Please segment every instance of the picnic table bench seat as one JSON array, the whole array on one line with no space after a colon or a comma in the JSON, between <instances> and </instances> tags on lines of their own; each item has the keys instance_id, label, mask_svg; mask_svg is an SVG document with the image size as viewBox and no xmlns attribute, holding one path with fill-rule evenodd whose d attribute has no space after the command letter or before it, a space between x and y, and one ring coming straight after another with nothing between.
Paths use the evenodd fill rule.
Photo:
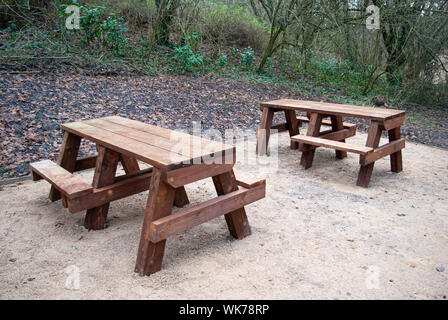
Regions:
<instances>
[{"instance_id":1,"label":"picnic table bench seat","mask_svg":"<svg viewBox=\"0 0 448 320\"><path fill-rule=\"evenodd\" d=\"M291 137L291 141L296 141L300 143L317 146L318 147L322 147L331 148L337 150L355 153L362 155L366 155L370 152L374 151L374 149L370 147L361 146L347 143L348 142L342 142L334 141L324 138L314 137L303 135L298 135ZM302 149L304 149L303 146L302 144Z\"/></svg>"}]
</instances>

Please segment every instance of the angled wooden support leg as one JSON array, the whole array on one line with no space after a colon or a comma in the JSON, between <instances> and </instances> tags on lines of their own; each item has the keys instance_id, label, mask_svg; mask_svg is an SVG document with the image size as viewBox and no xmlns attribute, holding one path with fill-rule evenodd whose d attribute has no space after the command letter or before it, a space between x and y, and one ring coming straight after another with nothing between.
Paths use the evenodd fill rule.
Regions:
<instances>
[{"instance_id":1,"label":"angled wooden support leg","mask_svg":"<svg viewBox=\"0 0 448 320\"><path fill-rule=\"evenodd\" d=\"M64 132L64 134L59 156L57 161L60 166L65 169L71 173L75 171L77 156L79 149L81 141L81 137L75 135L68 132ZM50 191L49 198L53 202L61 199L61 194L57 189L52 186Z\"/></svg>"},{"instance_id":2,"label":"angled wooden support leg","mask_svg":"<svg viewBox=\"0 0 448 320\"><path fill-rule=\"evenodd\" d=\"M189 200L188 196L186 192L185 187L180 187L175 189L175 194L174 205L179 208L181 208L190 203Z\"/></svg>"},{"instance_id":3,"label":"angled wooden support leg","mask_svg":"<svg viewBox=\"0 0 448 320\"><path fill-rule=\"evenodd\" d=\"M331 119L332 131L339 131L344 129L342 118L341 116L331 116ZM346 157L347 157L347 152L338 150L336 150L336 158L338 159L342 159ZM345 142L345 139L341 140L339 140L337 141L344 142Z\"/></svg>"},{"instance_id":4,"label":"angled wooden support leg","mask_svg":"<svg viewBox=\"0 0 448 320\"><path fill-rule=\"evenodd\" d=\"M168 215L171 213L175 194L175 189L164 181L166 181L166 171L159 168L154 168L151 180L149 194L144 219L135 270L140 276L149 275L160 270L161 270L166 240L163 240L156 243L151 242L149 237L150 231L150 226L152 222Z\"/></svg>"},{"instance_id":5,"label":"angled wooden support leg","mask_svg":"<svg viewBox=\"0 0 448 320\"><path fill-rule=\"evenodd\" d=\"M121 162L126 174L131 174L140 171L140 168L137 160L133 158L121 154L120 157L120 162ZM175 189L175 197L174 204L179 208L181 208L190 203L185 189L183 186Z\"/></svg>"},{"instance_id":6,"label":"angled wooden support leg","mask_svg":"<svg viewBox=\"0 0 448 320\"><path fill-rule=\"evenodd\" d=\"M286 119L286 121L288 128L290 137L300 134L299 127L299 120L297 119L296 112L293 110L284 110ZM290 146L290 148L294 150L298 149L299 145L299 143L294 141L291 141Z\"/></svg>"},{"instance_id":7,"label":"angled wooden support leg","mask_svg":"<svg viewBox=\"0 0 448 320\"><path fill-rule=\"evenodd\" d=\"M272 122L274 113L273 109L266 107L263 110L260 126L260 127L257 131L257 145L256 150L257 154L261 156L267 154L271 127L272 127Z\"/></svg>"},{"instance_id":8,"label":"angled wooden support leg","mask_svg":"<svg viewBox=\"0 0 448 320\"><path fill-rule=\"evenodd\" d=\"M402 161L402 152L400 149L399 151L390 155L391 171L397 173L402 171L403 170ZM401 137L400 127L399 127L389 130L388 129L389 142L392 142L400 139Z\"/></svg>"},{"instance_id":9,"label":"angled wooden support leg","mask_svg":"<svg viewBox=\"0 0 448 320\"><path fill-rule=\"evenodd\" d=\"M96 167L92 185L95 188L101 188L113 184L115 180L115 176L120 155L119 153L99 145ZM85 229L93 230L99 230L104 229L109 208L109 202L99 207L87 210L84 222Z\"/></svg>"},{"instance_id":10,"label":"angled wooden support leg","mask_svg":"<svg viewBox=\"0 0 448 320\"><path fill-rule=\"evenodd\" d=\"M227 223L230 232L232 236L238 239L242 239L247 236L251 233L250 227L244 207L236 210L225 215L225 219ZM218 196L227 194L234 191L238 191L238 186L233 170L213 177L213 180Z\"/></svg>"},{"instance_id":11,"label":"angled wooden support leg","mask_svg":"<svg viewBox=\"0 0 448 320\"><path fill-rule=\"evenodd\" d=\"M381 136L382 130L381 124L375 121L372 121L370 126L367 140L366 145L368 147L377 148L379 144ZM366 165L361 165L361 167L358 176L357 185L363 187L367 188L369 184L372 174L374 166L374 162Z\"/></svg>"},{"instance_id":12,"label":"angled wooden support leg","mask_svg":"<svg viewBox=\"0 0 448 320\"><path fill-rule=\"evenodd\" d=\"M140 171L140 168L137 160L128 156L121 154L120 155L120 161L126 174L129 174L134 173Z\"/></svg>"},{"instance_id":13,"label":"angled wooden support leg","mask_svg":"<svg viewBox=\"0 0 448 320\"><path fill-rule=\"evenodd\" d=\"M320 129L322 124L322 115L321 115L317 113L312 113L311 112L309 126L308 124L307 136L311 136L318 137L320 133ZM302 166L306 169L310 168L312 165L314 157L315 152L315 148L313 147L310 151L308 146L307 145L303 145L302 151L301 162L300 162Z\"/></svg>"}]
</instances>

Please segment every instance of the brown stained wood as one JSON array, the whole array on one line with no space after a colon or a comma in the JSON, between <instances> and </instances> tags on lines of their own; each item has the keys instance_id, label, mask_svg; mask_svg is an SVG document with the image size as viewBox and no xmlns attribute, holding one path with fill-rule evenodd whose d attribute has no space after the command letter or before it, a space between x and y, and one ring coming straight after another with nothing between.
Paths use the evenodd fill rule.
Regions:
<instances>
[{"instance_id":1,"label":"brown stained wood","mask_svg":"<svg viewBox=\"0 0 448 320\"><path fill-rule=\"evenodd\" d=\"M93 188L88 184L73 174L68 171L57 164L49 160L42 161L30 164L30 169L33 175L37 175L49 182L56 190L69 198L73 198L83 196L89 194L93 192Z\"/></svg>"},{"instance_id":2,"label":"brown stained wood","mask_svg":"<svg viewBox=\"0 0 448 320\"><path fill-rule=\"evenodd\" d=\"M386 130L391 130L401 126L404 123L405 119L405 115L403 114L402 116L398 117L388 120L384 121L383 126L385 131Z\"/></svg>"},{"instance_id":3,"label":"brown stained wood","mask_svg":"<svg viewBox=\"0 0 448 320\"><path fill-rule=\"evenodd\" d=\"M151 126L137 121L116 117L108 117L100 119L89 120L81 122L70 123L62 125L63 129L107 147L126 156L137 159L157 167L172 169L180 167L184 164L201 163L203 158L209 158L219 153L223 154L231 158L235 157L235 150L233 146L227 145L217 142L166 129Z\"/></svg>"},{"instance_id":4,"label":"brown stained wood","mask_svg":"<svg viewBox=\"0 0 448 320\"><path fill-rule=\"evenodd\" d=\"M320 132L320 134L318 138L337 141L354 136L354 133L349 129L345 129L335 132L331 130ZM318 144L320 145L306 145L306 149L306 150L310 150L317 147L322 145ZM298 135L290 138L294 140L301 137L307 137L309 136ZM305 145L301 144L299 148L300 152L305 146ZM366 147L362 147L360 148L364 148Z\"/></svg>"},{"instance_id":5,"label":"brown stained wood","mask_svg":"<svg viewBox=\"0 0 448 320\"><path fill-rule=\"evenodd\" d=\"M181 186L183 187L176 188L175 191L174 205L179 208L181 208L185 206L190 203L186 192L185 187Z\"/></svg>"},{"instance_id":6,"label":"brown stained wood","mask_svg":"<svg viewBox=\"0 0 448 320\"><path fill-rule=\"evenodd\" d=\"M391 167L391 171L397 173L401 172L403 170L402 159L402 153L401 148L399 151L397 148L396 152L392 153L391 154L390 159ZM402 140L401 136L400 127L398 127L388 131L389 140L391 143ZM402 145L404 149L405 146L405 142L403 140Z\"/></svg>"},{"instance_id":7,"label":"brown stained wood","mask_svg":"<svg viewBox=\"0 0 448 320\"><path fill-rule=\"evenodd\" d=\"M151 179L151 187L149 193L143 224L139 246L135 270L140 276L149 275L160 270L161 269L166 240L158 241L157 243L151 242L150 235L150 229L152 222L171 214L174 199L175 189L163 181L166 181L166 173L163 169L155 168Z\"/></svg>"},{"instance_id":8,"label":"brown stained wood","mask_svg":"<svg viewBox=\"0 0 448 320\"><path fill-rule=\"evenodd\" d=\"M82 122L76 122L62 125L63 129L81 136L87 139L95 142L117 152L142 161L157 167L168 167L175 166L185 161L186 162L190 161L190 158L173 153L158 147L117 134L110 131L95 127Z\"/></svg>"},{"instance_id":9,"label":"brown stained wood","mask_svg":"<svg viewBox=\"0 0 448 320\"><path fill-rule=\"evenodd\" d=\"M344 129L343 124L342 117L340 116L331 116L331 123L332 129L335 133L336 132ZM345 151L340 150L336 150L336 158L338 159L342 159L346 157L347 157L347 152ZM345 139L338 139L336 138L332 140L341 142L345 142Z\"/></svg>"},{"instance_id":10,"label":"brown stained wood","mask_svg":"<svg viewBox=\"0 0 448 320\"><path fill-rule=\"evenodd\" d=\"M194 165L183 168L173 170L167 172L167 182L174 188L178 188L194 182L230 171L233 167L233 163L231 164L202 164Z\"/></svg>"},{"instance_id":11,"label":"brown stained wood","mask_svg":"<svg viewBox=\"0 0 448 320\"><path fill-rule=\"evenodd\" d=\"M75 170L76 166L76 161L81 141L81 137L68 132L64 131L63 139L57 163L60 166L72 174ZM54 202L61 199L61 195L59 191L52 185L49 195L49 199Z\"/></svg>"},{"instance_id":12,"label":"brown stained wood","mask_svg":"<svg viewBox=\"0 0 448 320\"><path fill-rule=\"evenodd\" d=\"M380 140L382 131L380 122L372 121L369 130L366 146L376 149L378 147ZM373 170L374 166L374 162L366 165L361 165L361 167L358 176L357 185L363 187L367 188L369 184Z\"/></svg>"},{"instance_id":13,"label":"brown stained wood","mask_svg":"<svg viewBox=\"0 0 448 320\"><path fill-rule=\"evenodd\" d=\"M356 133L356 124L348 123L344 122L343 124L343 128L346 129L350 129L353 133L354 131L354 136ZM296 118L302 122L309 122L309 118L307 117L300 116ZM331 126L332 126L331 120L322 120L322 125Z\"/></svg>"},{"instance_id":14,"label":"brown stained wood","mask_svg":"<svg viewBox=\"0 0 448 320\"><path fill-rule=\"evenodd\" d=\"M309 125L307 131L307 136L314 137L318 137L320 133L320 130L323 116L317 113L312 113L311 112ZM306 169L310 168L312 165L315 152L315 148L309 148L309 146L305 145L302 150L301 162L300 162L302 166Z\"/></svg>"},{"instance_id":15,"label":"brown stained wood","mask_svg":"<svg viewBox=\"0 0 448 320\"><path fill-rule=\"evenodd\" d=\"M96 165L97 155L92 155L94 156L88 156L80 158L79 157L76 161L75 169L74 171L76 172L81 171L92 168L95 168Z\"/></svg>"},{"instance_id":16,"label":"brown stained wood","mask_svg":"<svg viewBox=\"0 0 448 320\"><path fill-rule=\"evenodd\" d=\"M181 132L155 126L144 123L137 121L116 116L107 117L101 119L107 121L124 126L130 128L136 129L145 133L149 133L152 135L159 137L158 141L167 139L173 141L182 141L180 142L189 141L194 146L201 150L203 154L207 154L208 151L212 149L215 150L220 150L227 151L232 154L233 150L233 146L223 144L219 142Z\"/></svg>"},{"instance_id":17,"label":"brown stained wood","mask_svg":"<svg viewBox=\"0 0 448 320\"><path fill-rule=\"evenodd\" d=\"M153 168L152 167L132 173L118 176L116 176L114 181L117 182L128 180L135 177L148 174L148 173L152 173Z\"/></svg>"},{"instance_id":18,"label":"brown stained wood","mask_svg":"<svg viewBox=\"0 0 448 320\"><path fill-rule=\"evenodd\" d=\"M296 112L293 110L284 110L286 120L290 137L300 134L299 125L299 121L296 116ZM291 141L290 146L290 148L294 150L298 149L299 145L296 141Z\"/></svg>"},{"instance_id":19,"label":"brown stained wood","mask_svg":"<svg viewBox=\"0 0 448 320\"><path fill-rule=\"evenodd\" d=\"M225 214L225 218L229 231L233 237L238 239L242 239L247 236L251 233L250 227L244 207L236 210L229 213ZM233 170L216 176L212 177L218 196L224 195L238 190L238 186Z\"/></svg>"},{"instance_id":20,"label":"brown stained wood","mask_svg":"<svg viewBox=\"0 0 448 320\"><path fill-rule=\"evenodd\" d=\"M208 151L200 145L198 146L193 146L191 138L186 141L174 139L174 136L167 138L140 130L133 127L128 126L109 121L105 119L95 119L93 120L84 121L84 123L101 129L106 130L137 141L142 142L148 145L162 149L162 152L178 156L182 156L187 159L191 159L191 163L201 163L202 157L207 156L214 152L218 152L223 149L223 145L216 142L211 146L215 149Z\"/></svg>"},{"instance_id":21,"label":"brown stained wood","mask_svg":"<svg viewBox=\"0 0 448 320\"><path fill-rule=\"evenodd\" d=\"M272 125L271 130L277 130L278 133L283 132L288 130L288 125L285 121L285 123L275 124L277 125Z\"/></svg>"},{"instance_id":22,"label":"brown stained wood","mask_svg":"<svg viewBox=\"0 0 448 320\"><path fill-rule=\"evenodd\" d=\"M234 169L233 170L234 174L238 185L247 189L250 189L259 185L265 184L266 183L264 179L260 180L260 176L252 174L245 171Z\"/></svg>"},{"instance_id":23,"label":"brown stained wood","mask_svg":"<svg viewBox=\"0 0 448 320\"><path fill-rule=\"evenodd\" d=\"M113 184L115 179L116 172L120 154L103 146L99 146L96 166L92 186L95 188L99 188ZM89 230L99 230L104 229L109 208L109 203L87 210L83 226Z\"/></svg>"},{"instance_id":24,"label":"brown stained wood","mask_svg":"<svg viewBox=\"0 0 448 320\"><path fill-rule=\"evenodd\" d=\"M347 138L354 136L357 133L350 129L343 129L339 131L331 131L331 130L327 132L321 132L321 135L319 135L319 138L323 138L325 139L337 141L344 140Z\"/></svg>"},{"instance_id":25,"label":"brown stained wood","mask_svg":"<svg viewBox=\"0 0 448 320\"><path fill-rule=\"evenodd\" d=\"M307 112L317 112L321 114L341 116L346 116L360 118L382 122L397 117L403 116L406 111L388 109L340 104L309 101L286 99L277 100L268 102L264 102L260 104L260 108L286 109Z\"/></svg>"},{"instance_id":26,"label":"brown stained wood","mask_svg":"<svg viewBox=\"0 0 448 320\"><path fill-rule=\"evenodd\" d=\"M119 159L121 163L126 174L131 174L140 171L140 168L137 160L135 159L122 154L121 154Z\"/></svg>"},{"instance_id":27,"label":"brown stained wood","mask_svg":"<svg viewBox=\"0 0 448 320\"><path fill-rule=\"evenodd\" d=\"M320 138L301 135L297 135L299 136L292 137L292 140L302 143L306 145L312 145L318 147L323 147L330 148L347 152L355 153L365 155L374 150L373 148L362 146L354 145L347 143Z\"/></svg>"},{"instance_id":28,"label":"brown stained wood","mask_svg":"<svg viewBox=\"0 0 448 320\"><path fill-rule=\"evenodd\" d=\"M128 178L114 183L114 184L99 188L93 190L93 193L72 199L68 203L68 208L71 213L75 213L105 205L109 203L138 193L147 191L149 189L152 171L147 173Z\"/></svg>"},{"instance_id":29,"label":"brown stained wood","mask_svg":"<svg viewBox=\"0 0 448 320\"><path fill-rule=\"evenodd\" d=\"M401 150L405 147L405 140L402 138L398 140L395 140L387 144L377 148L372 152L363 157L361 157L360 162L361 165L366 165L372 163L381 158L385 157L389 155L392 155Z\"/></svg>"},{"instance_id":30,"label":"brown stained wood","mask_svg":"<svg viewBox=\"0 0 448 320\"><path fill-rule=\"evenodd\" d=\"M217 217L242 208L247 205L265 197L265 184L261 184L251 189L247 189L243 188L238 190L218 197L180 211L155 221L151 223L150 232L150 238L152 242L158 242L171 236L185 231Z\"/></svg>"},{"instance_id":31,"label":"brown stained wood","mask_svg":"<svg viewBox=\"0 0 448 320\"><path fill-rule=\"evenodd\" d=\"M261 122L260 123L260 127L257 131L257 142L256 151L259 156L267 155L268 151L268 148L270 133L272 125L273 116L274 114L273 109L269 108L264 108L262 114Z\"/></svg>"}]
</instances>

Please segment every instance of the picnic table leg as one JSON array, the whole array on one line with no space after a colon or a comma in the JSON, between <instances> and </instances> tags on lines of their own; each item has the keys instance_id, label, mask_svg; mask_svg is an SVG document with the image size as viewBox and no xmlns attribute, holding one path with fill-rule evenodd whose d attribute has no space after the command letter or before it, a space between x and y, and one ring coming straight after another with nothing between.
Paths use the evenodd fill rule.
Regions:
<instances>
[{"instance_id":1,"label":"picnic table leg","mask_svg":"<svg viewBox=\"0 0 448 320\"><path fill-rule=\"evenodd\" d=\"M331 120L332 130L335 131L343 130L344 129L343 124L342 117L340 116L331 116ZM342 159L346 157L347 157L347 152L338 150L336 150L336 158L338 159ZM338 141L342 142L345 142L345 139L341 140Z\"/></svg>"},{"instance_id":2,"label":"picnic table leg","mask_svg":"<svg viewBox=\"0 0 448 320\"><path fill-rule=\"evenodd\" d=\"M121 162L126 174L129 174L134 173L139 171L140 169L139 165L136 159L121 154L120 157L120 162ZM179 208L181 208L190 203L185 189L183 186L178 188L175 191L175 196L174 205Z\"/></svg>"},{"instance_id":3,"label":"picnic table leg","mask_svg":"<svg viewBox=\"0 0 448 320\"><path fill-rule=\"evenodd\" d=\"M256 151L258 155L263 156L261 155L266 155L267 151L270 134L270 129L271 131L273 117L274 113L273 109L265 107L263 110L260 126L260 127L257 131L257 144Z\"/></svg>"},{"instance_id":4,"label":"picnic table leg","mask_svg":"<svg viewBox=\"0 0 448 320\"><path fill-rule=\"evenodd\" d=\"M403 170L402 161L402 152L400 149L399 151L390 155L391 171L397 173L402 171ZM388 129L389 142L392 142L400 139L401 137L400 127L399 127L389 130Z\"/></svg>"},{"instance_id":5,"label":"picnic table leg","mask_svg":"<svg viewBox=\"0 0 448 320\"><path fill-rule=\"evenodd\" d=\"M242 239L247 236L251 233L250 227L244 207L224 215L229 230L232 236L238 239ZM212 177L218 196L230 193L238 190L238 186L233 170L232 170L225 173Z\"/></svg>"},{"instance_id":6,"label":"picnic table leg","mask_svg":"<svg viewBox=\"0 0 448 320\"><path fill-rule=\"evenodd\" d=\"M307 133L308 136L318 137L320 133L320 130L323 116L317 113L311 113ZM310 146L305 144L304 144L302 148L301 165L306 169L310 168L312 165L316 147L312 147L310 151Z\"/></svg>"},{"instance_id":7,"label":"picnic table leg","mask_svg":"<svg viewBox=\"0 0 448 320\"><path fill-rule=\"evenodd\" d=\"M143 224L135 270L135 271L141 275L149 275L160 270L161 269L165 246L166 240L163 240L156 243L151 242L149 238L150 228L151 222L171 214L175 193L175 189L165 182L166 178L166 171L158 168L154 168L151 178L150 188Z\"/></svg>"},{"instance_id":8,"label":"picnic table leg","mask_svg":"<svg viewBox=\"0 0 448 320\"><path fill-rule=\"evenodd\" d=\"M368 147L377 148L379 144L382 132L381 124L376 121L372 121L370 126L367 140L366 145ZM361 165L361 167L358 176L357 185L363 187L367 188L369 184L373 170L374 166L374 162L366 165Z\"/></svg>"},{"instance_id":9,"label":"picnic table leg","mask_svg":"<svg viewBox=\"0 0 448 320\"><path fill-rule=\"evenodd\" d=\"M181 208L190 203L189 200L188 196L186 192L185 187L181 186L183 187L176 188L175 191L174 205L179 208Z\"/></svg>"},{"instance_id":10,"label":"picnic table leg","mask_svg":"<svg viewBox=\"0 0 448 320\"><path fill-rule=\"evenodd\" d=\"M126 174L129 174L134 173L140 171L140 168L137 160L131 157L121 154L120 155L120 161Z\"/></svg>"},{"instance_id":11,"label":"picnic table leg","mask_svg":"<svg viewBox=\"0 0 448 320\"><path fill-rule=\"evenodd\" d=\"M284 110L287 124L289 132L290 137L300 134L299 127L299 122L296 116L296 112L293 110ZM294 141L291 141L290 146L290 148L294 150L298 149L299 145L299 143Z\"/></svg>"},{"instance_id":12,"label":"picnic table leg","mask_svg":"<svg viewBox=\"0 0 448 320\"><path fill-rule=\"evenodd\" d=\"M118 163L120 156L120 154L112 150L106 148L102 146L98 146L98 153L95 171L92 185L94 188L98 188L110 185L114 183ZM85 229L93 230L99 230L104 229L109 208L109 202L99 207L87 210L84 222Z\"/></svg>"},{"instance_id":13,"label":"picnic table leg","mask_svg":"<svg viewBox=\"0 0 448 320\"><path fill-rule=\"evenodd\" d=\"M59 156L57 161L59 165L71 173L73 173L75 169L76 165L77 156L79 149L81 141L81 137L68 132L64 132L63 141L61 147ZM49 198L53 202L61 199L61 194L57 189L52 186L50 191Z\"/></svg>"}]
</instances>

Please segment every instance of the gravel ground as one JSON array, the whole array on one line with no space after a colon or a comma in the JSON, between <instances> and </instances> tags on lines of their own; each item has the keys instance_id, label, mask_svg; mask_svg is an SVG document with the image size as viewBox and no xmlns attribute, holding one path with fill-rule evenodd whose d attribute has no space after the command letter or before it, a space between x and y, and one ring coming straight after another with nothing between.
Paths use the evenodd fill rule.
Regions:
<instances>
[{"instance_id":1,"label":"gravel ground","mask_svg":"<svg viewBox=\"0 0 448 320\"><path fill-rule=\"evenodd\" d=\"M13 75L1 74L0 79L0 180L29 174L28 162L45 159L56 159L62 136L59 127L61 123L113 115L118 115L173 129L191 129L193 121L201 122L203 128L214 128L223 131L230 128L257 129L260 117L258 105L260 101L282 98L301 98L300 94L272 85L206 77L168 76L146 77L95 77L64 75ZM408 112L407 121L403 129L403 134L408 140L448 148L448 111L443 107L426 108L419 106L408 105L400 107ZM85 155L92 150L93 145L84 145L81 150ZM366 130L368 124L360 120L358 130ZM315 97L315 100L324 101L326 97Z\"/></svg>"},{"instance_id":2,"label":"gravel ground","mask_svg":"<svg viewBox=\"0 0 448 320\"><path fill-rule=\"evenodd\" d=\"M0 299L436 299L445 300L448 295L448 223L447 150L409 142L403 151L404 171L398 174L391 173L388 158L376 162L370 186L366 189L355 186L359 165L359 157L353 154L342 160L335 160L334 150L318 149L313 167L307 171L300 168L300 151L289 149L289 135L284 133L280 135L278 161L274 154L257 160L270 164L267 168L257 165L252 151L245 158L243 143L237 143L237 178L244 181L249 175L267 179L266 198L249 205L246 209L253 234L240 241L231 238L222 216L168 239L161 271L148 277L139 277L134 269L147 192L111 203L109 214L109 226L106 230L88 232L81 227L83 214L71 214L58 202L51 203L48 199L49 184L44 181L35 182L27 181L0 187ZM216 195L210 178L185 187L193 205ZM80 272L80 290L65 290L68 266L77 266ZM360 133L351 139L357 144L366 140L366 134ZM81 178L91 182L93 171L80 172ZM248 143L254 147L254 138Z\"/></svg>"}]
</instances>

